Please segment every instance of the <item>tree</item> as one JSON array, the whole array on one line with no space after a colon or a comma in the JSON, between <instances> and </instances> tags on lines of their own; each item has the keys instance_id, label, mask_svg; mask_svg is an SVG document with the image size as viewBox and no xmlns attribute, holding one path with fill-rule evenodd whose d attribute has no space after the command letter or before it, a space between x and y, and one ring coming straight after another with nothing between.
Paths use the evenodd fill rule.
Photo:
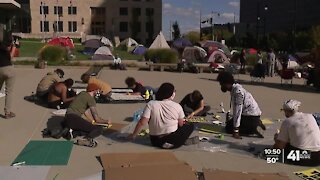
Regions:
<instances>
[{"instance_id":1,"label":"tree","mask_svg":"<svg viewBox=\"0 0 320 180\"><path fill-rule=\"evenodd\" d=\"M313 42L313 46L316 47L320 47L320 25L312 27L311 32L311 37Z\"/></svg>"},{"instance_id":2,"label":"tree","mask_svg":"<svg viewBox=\"0 0 320 180\"><path fill-rule=\"evenodd\" d=\"M175 40L181 37L181 35L179 25L177 21L175 21L172 26L173 30L173 39Z\"/></svg>"},{"instance_id":3,"label":"tree","mask_svg":"<svg viewBox=\"0 0 320 180\"><path fill-rule=\"evenodd\" d=\"M187 33L183 36L186 38L193 44L194 44L200 41L200 33L196 31L191 31Z\"/></svg>"}]
</instances>

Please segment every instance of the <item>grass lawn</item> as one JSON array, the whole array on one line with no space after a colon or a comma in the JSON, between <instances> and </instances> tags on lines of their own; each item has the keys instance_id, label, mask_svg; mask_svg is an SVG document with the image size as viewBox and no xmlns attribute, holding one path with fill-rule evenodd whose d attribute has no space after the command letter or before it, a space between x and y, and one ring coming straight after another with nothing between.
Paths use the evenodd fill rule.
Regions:
<instances>
[{"instance_id":1,"label":"grass lawn","mask_svg":"<svg viewBox=\"0 0 320 180\"><path fill-rule=\"evenodd\" d=\"M41 40L21 40L20 43L21 44L20 51L20 57L37 57L38 55L38 51L46 44L39 41ZM143 56L137 55L132 54L126 51L118 49L114 49L113 54L118 54L121 59L130 60L142 60ZM84 48L84 46L80 44L76 43L75 46L74 54L75 54L77 60L86 60L90 59L90 56L82 54L81 52Z\"/></svg>"}]
</instances>

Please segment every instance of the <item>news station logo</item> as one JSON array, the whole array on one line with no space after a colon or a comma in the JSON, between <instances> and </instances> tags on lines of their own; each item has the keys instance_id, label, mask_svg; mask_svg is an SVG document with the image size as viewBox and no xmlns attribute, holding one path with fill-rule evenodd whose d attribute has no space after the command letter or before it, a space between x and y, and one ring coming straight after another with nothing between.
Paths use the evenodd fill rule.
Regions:
<instances>
[{"instance_id":1,"label":"news station logo","mask_svg":"<svg viewBox=\"0 0 320 180\"><path fill-rule=\"evenodd\" d=\"M309 151L303 150L305 151L297 150L289 150L291 151L287 154L288 153L283 150L285 149L279 149L266 148L264 151L265 158L267 162L268 163L273 164L279 162L286 163L284 162L291 161L295 161L297 162L301 160L307 159L311 159L311 154Z\"/></svg>"},{"instance_id":2,"label":"news station logo","mask_svg":"<svg viewBox=\"0 0 320 180\"><path fill-rule=\"evenodd\" d=\"M287 160L298 161L305 159L311 159L311 155L308 151L304 150L305 151L295 150L291 150L287 156L287 158L286 156Z\"/></svg>"}]
</instances>

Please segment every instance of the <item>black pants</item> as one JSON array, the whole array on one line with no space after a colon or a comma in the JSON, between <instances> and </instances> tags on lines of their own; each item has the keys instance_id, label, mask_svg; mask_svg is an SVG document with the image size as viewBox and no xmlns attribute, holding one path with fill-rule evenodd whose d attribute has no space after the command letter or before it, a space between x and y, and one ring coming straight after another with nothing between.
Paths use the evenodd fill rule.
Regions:
<instances>
[{"instance_id":1,"label":"black pants","mask_svg":"<svg viewBox=\"0 0 320 180\"><path fill-rule=\"evenodd\" d=\"M178 128L175 132L169 134L161 137L162 136L154 136L150 135L150 139L153 146L159 147L162 148L165 143L168 143L173 145L172 149L181 147L189 137L192 133L194 129L194 125L191 123L190 123L183 125L184 126Z\"/></svg>"},{"instance_id":2,"label":"black pants","mask_svg":"<svg viewBox=\"0 0 320 180\"><path fill-rule=\"evenodd\" d=\"M320 151L316 152L312 152L308 151L309 155L310 153L311 155L310 159L301 159L298 161L292 161L291 159L287 159L287 157L291 150L299 150L301 155L303 150L290 145L289 143L285 148L284 150L284 154L285 162L291 164L305 166L319 166L320 164Z\"/></svg>"},{"instance_id":3,"label":"black pants","mask_svg":"<svg viewBox=\"0 0 320 180\"><path fill-rule=\"evenodd\" d=\"M257 127L259 126L263 128L263 129L265 128L261 121L260 116L241 116L241 120L239 129L239 133L242 135L258 134L257 133ZM232 134L234 130L233 119L233 118L226 122L226 132Z\"/></svg>"},{"instance_id":4,"label":"black pants","mask_svg":"<svg viewBox=\"0 0 320 180\"><path fill-rule=\"evenodd\" d=\"M208 111L210 111L211 107L209 106L204 106L204 109L202 110L196 114L194 115L197 116L206 116ZM194 110L191 108L185 105L183 106L183 110L186 116L190 115Z\"/></svg>"},{"instance_id":5,"label":"black pants","mask_svg":"<svg viewBox=\"0 0 320 180\"><path fill-rule=\"evenodd\" d=\"M53 108L56 109L58 105L61 108L59 109L64 109L68 108L72 101L70 101L66 103L62 103L62 100L57 100L59 101L48 102L48 104L49 108ZM70 90L68 90L67 93L67 98L75 97L76 96L76 92L72 89Z\"/></svg>"},{"instance_id":6,"label":"black pants","mask_svg":"<svg viewBox=\"0 0 320 180\"><path fill-rule=\"evenodd\" d=\"M63 125L66 127L71 129L75 131L81 132L81 134L85 134L86 137L90 138L94 138L100 136L103 132L103 127L101 126L94 125L81 117L75 114L66 114L65 116Z\"/></svg>"},{"instance_id":7,"label":"black pants","mask_svg":"<svg viewBox=\"0 0 320 180\"><path fill-rule=\"evenodd\" d=\"M37 91L36 95L38 98L39 99L43 102L47 102L49 93L48 92L46 93L38 93Z\"/></svg>"}]
</instances>

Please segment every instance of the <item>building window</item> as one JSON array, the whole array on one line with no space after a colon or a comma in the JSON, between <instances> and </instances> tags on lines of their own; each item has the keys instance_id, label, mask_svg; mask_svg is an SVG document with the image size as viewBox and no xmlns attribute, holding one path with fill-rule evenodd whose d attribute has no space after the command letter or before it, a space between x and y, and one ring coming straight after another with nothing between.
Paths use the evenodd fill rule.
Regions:
<instances>
[{"instance_id":1,"label":"building window","mask_svg":"<svg viewBox=\"0 0 320 180\"><path fill-rule=\"evenodd\" d=\"M44 12L44 14L48 14L49 11L48 6L40 6L40 14L43 14L42 9Z\"/></svg>"},{"instance_id":2,"label":"building window","mask_svg":"<svg viewBox=\"0 0 320 180\"><path fill-rule=\"evenodd\" d=\"M150 33L154 31L154 23L152 22L147 22L146 25L146 32Z\"/></svg>"},{"instance_id":3,"label":"building window","mask_svg":"<svg viewBox=\"0 0 320 180\"><path fill-rule=\"evenodd\" d=\"M64 15L63 14L63 7L61 6L54 6L54 14Z\"/></svg>"},{"instance_id":4,"label":"building window","mask_svg":"<svg viewBox=\"0 0 320 180\"><path fill-rule=\"evenodd\" d=\"M92 17L93 16L104 16L105 14L105 8L92 7L91 10Z\"/></svg>"},{"instance_id":5,"label":"building window","mask_svg":"<svg viewBox=\"0 0 320 180\"><path fill-rule=\"evenodd\" d=\"M68 32L76 32L77 30L77 22L75 21L69 21L68 24Z\"/></svg>"},{"instance_id":6,"label":"building window","mask_svg":"<svg viewBox=\"0 0 320 180\"><path fill-rule=\"evenodd\" d=\"M77 7L75 7L71 6L73 7L69 6L68 9L68 14L71 15L76 15L77 13Z\"/></svg>"},{"instance_id":7,"label":"building window","mask_svg":"<svg viewBox=\"0 0 320 180\"><path fill-rule=\"evenodd\" d=\"M132 10L133 16L141 16L141 8L133 8Z\"/></svg>"},{"instance_id":8,"label":"building window","mask_svg":"<svg viewBox=\"0 0 320 180\"><path fill-rule=\"evenodd\" d=\"M58 24L56 20L53 27L55 32L63 32L63 21L58 21Z\"/></svg>"},{"instance_id":9,"label":"building window","mask_svg":"<svg viewBox=\"0 0 320 180\"><path fill-rule=\"evenodd\" d=\"M121 32L128 32L128 22L120 22L119 27L120 25L119 30Z\"/></svg>"},{"instance_id":10,"label":"building window","mask_svg":"<svg viewBox=\"0 0 320 180\"><path fill-rule=\"evenodd\" d=\"M120 15L125 16L129 15L128 14L128 8L120 8L119 11Z\"/></svg>"},{"instance_id":11,"label":"building window","mask_svg":"<svg viewBox=\"0 0 320 180\"><path fill-rule=\"evenodd\" d=\"M154 14L154 9L152 8L146 8L146 16L153 16Z\"/></svg>"},{"instance_id":12,"label":"building window","mask_svg":"<svg viewBox=\"0 0 320 180\"><path fill-rule=\"evenodd\" d=\"M49 22L47 21L40 21L40 32L49 32Z\"/></svg>"}]
</instances>

